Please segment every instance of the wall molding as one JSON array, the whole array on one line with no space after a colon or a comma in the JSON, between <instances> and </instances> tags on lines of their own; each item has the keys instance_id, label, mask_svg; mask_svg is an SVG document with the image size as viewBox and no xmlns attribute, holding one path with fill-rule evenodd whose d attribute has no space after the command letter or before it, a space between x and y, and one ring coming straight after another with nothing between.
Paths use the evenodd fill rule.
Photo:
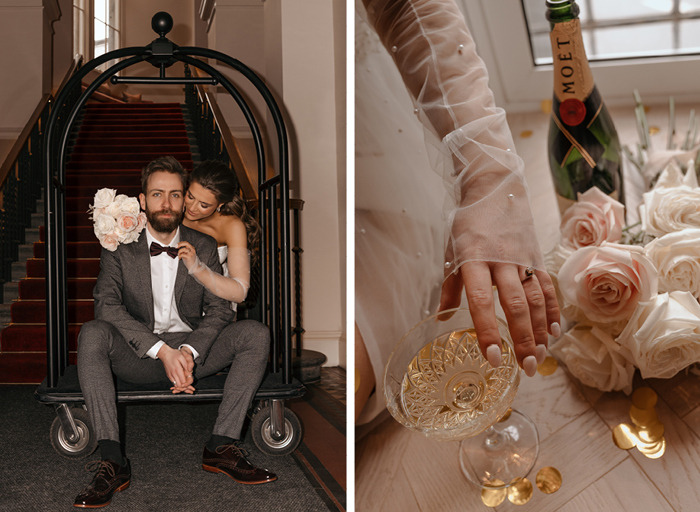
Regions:
<instances>
[{"instance_id":1,"label":"wall molding","mask_svg":"<svg viewBox=\"0 0 700 512\"><path fill-rule=\"evenodd\" d=\"M58 20L61 16L61 10L57 0L43 0L43 6L50 24Z\"/></svg>"}]
</instances>

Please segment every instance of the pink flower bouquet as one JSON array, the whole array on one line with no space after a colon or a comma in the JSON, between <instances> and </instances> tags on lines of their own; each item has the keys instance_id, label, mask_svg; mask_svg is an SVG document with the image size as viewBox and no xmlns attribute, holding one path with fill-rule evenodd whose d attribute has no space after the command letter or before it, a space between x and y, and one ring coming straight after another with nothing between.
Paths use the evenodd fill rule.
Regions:
<instances>
[{"instance_id":1,"label":"pink flower bouquet","mask_svg":"<svg viewBox=\"0 0 700 512\"><path fill-rule=\"evenodd\" d=\"M605 391L618 390L630 393L635 369L640 369L643 378L668 378L685 368L700 361L700 207L700 190L692 165L685 176L675 164L670 164L660 175L652 190L645 193L639 209L641 229L632 235L633 226L624 228L624 206L595 188L579 195L578 201L563 216L561 224L561 241L544 258L556 288L563 316L575 326L552 346L553 353L563 361L574 376L585 384Z\"/></svg>"},{"instance_id":2,"label":"pink flower bouquet","mask_svg":"<svg viewBox=\"0 0 700 512\"><path fill-rule=\"evenodd\" d=\"M140 211L138 199L121 194L117 195L114 189L103 188L97 191L94 198L94 202L89 208L94 225L94 232L103 248L114 252L118 245L131 243L138 240L140 234L146 224L146 214Z\"/></svg>"}]
</instances>

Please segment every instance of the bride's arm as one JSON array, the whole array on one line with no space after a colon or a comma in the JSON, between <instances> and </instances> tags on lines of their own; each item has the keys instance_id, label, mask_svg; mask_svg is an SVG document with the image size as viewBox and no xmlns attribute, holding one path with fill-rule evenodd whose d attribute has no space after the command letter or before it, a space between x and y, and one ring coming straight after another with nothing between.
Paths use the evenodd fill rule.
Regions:
<instances>
[{"instance_id":1,"label":"bride's arm","mask_svg":"<svg viewBox=\"0 0 700 512\"><path fill-rule=\"evenodd\" d=\"M179 252L179 257L184 261L189 273L208 290L215 295L231 302L241 303L245 300L250 284L250 260L247 245L247 236L245 226L240 220L234 217L226 218L226 235L225 240L228 247L228 254L227 265L229 272L229 277L224 276L213 271L197 257L194 247L187 242L180 242L179 247L184 247Z\"/></svg>"},{"instance_id":2,"label":"bride's arm","mask_svg":"<svg viewBox=\"0 0 700 512\"><path fill-rule=\"evenodd\" d=\"M528 355L543 358L544 350L535 347L547 344L547 327L560 321L554 290L545 268L536 236L523 171L524 164L516 154L504 111L496 106L488 84L488 73L476 50L461 13L453 0L363 0L371 23L394 60L406 86L414 99L417 114L427 131L433 135L434 145L443 156L435 166L442 175L453 202L449 207L446 258L446 276L441 303L442 310L459 305L463 284L467 283L467 296L483 352L487 355L488 346L500 343L495 318L491 287L496 284L515 344L520 365ZM526 266L537 269L535 276L522 282ZM533 361L529 360L526 370L529 375L535 372ZM492 353L489 360L496 363L498 354Z\"/></svg>"}]
</instances>

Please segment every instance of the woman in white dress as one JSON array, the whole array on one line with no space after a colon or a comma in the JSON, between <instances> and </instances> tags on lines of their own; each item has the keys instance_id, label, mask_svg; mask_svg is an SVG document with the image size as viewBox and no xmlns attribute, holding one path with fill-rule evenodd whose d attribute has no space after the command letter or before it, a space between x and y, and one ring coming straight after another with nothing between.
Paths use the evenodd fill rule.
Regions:
<instances>
[{"instance_id":1,"label":"woman in white dress","mask_svg":"<svg viewBox=\"0 0 700 512\"><path fill-rule=\"evenodd\" d=\"M185 208L183 224L211 236L217 240L219 257L222 264L223 276L213 271L199 260L192 245L184 241L179 243L179 256L188 268L188 272L212 293L231 302L233 310L236 304L244 301L250 286L250 255L249 248L257 248L260 234L260 227L248 212L243 199L238 193L238 184L234 172L224 163L217 161L205 161L191 173L189 187L185 194Z\"/></svg>"},{"instance_id":2,"label":"woman in white dress","mask_svg":"<svg viewBox=\"0 0 700 512\"><path fill-rule=\"evenodd\" d=\"M430 313L459 306L464 290L483 354L494 367L500 364L500 337L496 327L493 285L498 287L498 300L504 311L520 366L531 377L546 354L548 334L559 335L559 312L554 289L545 268L533 224L522 161L516 154L504 111L495 106L485 67L478 55L464 19L454 0L362 0L356 35L356 329L356 364L361 377L355 400L357 424L369 422L383 409L382 373L389 354L404 333ZM442 179L448 195L443 208L444 218L436 213L435 190L427 167L432 167ZM427 155L417 155L420 124L425 137ZM396 101L406 88L414 104ZM369 26L375 31L386 50L379 48Z\"/></svg>"}]
</instances>

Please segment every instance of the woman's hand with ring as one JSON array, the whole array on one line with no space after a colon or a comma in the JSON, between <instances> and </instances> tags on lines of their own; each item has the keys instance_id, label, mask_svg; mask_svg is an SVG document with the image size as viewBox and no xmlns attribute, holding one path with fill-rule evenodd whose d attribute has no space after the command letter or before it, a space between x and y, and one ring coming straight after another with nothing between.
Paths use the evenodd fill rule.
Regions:
<instances>
[{"instance_id":1,"label":"woman's hand with ring","mask_svg":"<svg viewBox=\"0 0 700 512\"><path fill-rule=\"evenodd\" d=\"M190 243L185 241L182 241L177 244L178 250L178 258L182 260L185 264L188 270L192 268L195 263L197 259L196 249Z\"/></svg>"},{"instance_id":2,"label":"woman's hand with ring","mask_svg":"<svg viewBox=\"0 0 700 512\"><path fill-rule=\"evenodd\" d=\"M443 284L440 311L454 308L460 305L462 287L465 287L469 308L482 352L492 366L499 366L501 357L501 340L496 321L493 286L497 287L499 301L505 314L518 362L528 376L536 374L537 365L545 359L548 342L548 333L554 336L560 335L560 318L555 289L547 272L523 267L513 263L503 263L475 261L463 263L458 274L450 274Z\"/></svg>"}]
</instances>

